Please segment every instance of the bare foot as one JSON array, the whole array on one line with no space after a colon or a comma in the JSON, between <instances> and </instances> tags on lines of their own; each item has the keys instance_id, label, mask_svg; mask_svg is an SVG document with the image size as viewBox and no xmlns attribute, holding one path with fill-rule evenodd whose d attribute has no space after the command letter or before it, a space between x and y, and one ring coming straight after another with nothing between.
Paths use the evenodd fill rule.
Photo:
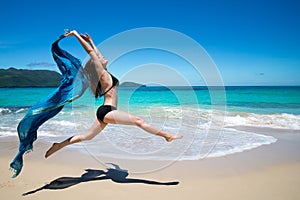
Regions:
<instances>
[{"instance_id":1,"label":"bare foot","mask_svg":"<svg viewBox=\"0 0 300 200\"><path fill-rule=\"evenodd\" d=\"M62 146L58 143L54 143L50 149L46 152L45 157L46 158L47 158L54 153L62 148Z\"/></svg>"},{"instance_id":2,"label":"bare foot","mask_svg":"<svg viewBox=\"0 0 300 200\"><path fill-rule=\"evenodd\" d=\"M165 137L165 138L167 142L171 142L176 139L181 139L184 137L181 135L172 135L170 134L169 136Z\"/></svg>"}]
</instances>

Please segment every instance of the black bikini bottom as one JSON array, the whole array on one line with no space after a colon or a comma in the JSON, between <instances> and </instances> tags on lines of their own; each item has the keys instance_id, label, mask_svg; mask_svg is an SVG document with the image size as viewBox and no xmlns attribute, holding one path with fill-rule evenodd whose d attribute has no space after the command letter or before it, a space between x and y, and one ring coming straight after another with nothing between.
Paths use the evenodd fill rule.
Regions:
<instances>
[{"instance_id":1,"label":"black bikini bottom","mask_svg":"<svg viewBox=\"0 0 300 200\"><path fill-rule=\"evenodd\" d=\"M102 121L103 123L103 120L107 113L111 112L112 111L117 109L116 107L109 105L101 105L97 110L96 114L97 118L98 119Z\"/></svg>"}]
</instances>

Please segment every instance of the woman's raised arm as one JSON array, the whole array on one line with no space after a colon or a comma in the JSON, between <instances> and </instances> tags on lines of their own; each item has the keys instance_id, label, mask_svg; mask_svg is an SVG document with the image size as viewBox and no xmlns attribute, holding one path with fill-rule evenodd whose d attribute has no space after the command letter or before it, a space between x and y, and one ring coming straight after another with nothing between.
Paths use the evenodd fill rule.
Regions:
<instances>
[{"instance_id":1,"label":"woman's raised arm","mask_svg":"<svg viewBox=\"0 0 300 200\"><path fill-rule=\"evenodd\" d=\"M94 43L92 39L89 34L85 33L87 34L80 34L80 35L85 41L89 42L91 46L94 50L99 58L102 57L103 57L101 53Z\"/></svg>"},{"instance_id":2,"label":"woman's raised arm","mask_svg":"<svg viewBox=\"0 0 300 200\"><path fill-rule=\"evenodd\" d=\"M66 36L75 36L81 44L82 46L89 55L93 50L94 52L94 50L80 35L76 30L71 30L73 31L67 32L63 35Z\"/></svg>"},{"instance_id":3,"label":"woman's raised arm","mask_svg":"<svg viewBox=\"0 0 300 200\"><path fill-rule=\"evenodd\" d=\"M81 35L75 30L71 30L73 31L67 32L63 35L68 36L75 36L78 40L87 53L89 54L95 65L96 70L100 78L100 75L101 77L103 71L105 70L103 66L99 60L99 58L97 54L97 48L95 49L84 39L86 38L81 37Z\"/></svg>"}]
</instances>

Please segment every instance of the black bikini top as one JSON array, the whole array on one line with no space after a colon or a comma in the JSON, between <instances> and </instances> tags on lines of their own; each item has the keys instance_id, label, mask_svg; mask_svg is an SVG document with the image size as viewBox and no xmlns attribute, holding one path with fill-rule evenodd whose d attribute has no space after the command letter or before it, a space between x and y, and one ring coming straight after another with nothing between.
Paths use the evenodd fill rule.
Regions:
<instances>
[{"instance_id":1,"label":"black bikini top","mask_svg":"<svg viewBox=\"0 0 300 200\"><path fill-rule=\"evenodd\" d=\"M100 94L100 97L104 96L105 94L109 92L112 88L119 85L119 80L111 74L109 73L111 75L112 81L112 85L109 89L104 92ZM99 83L100 85L100 80Z\"/></svg>"}]
</instances>

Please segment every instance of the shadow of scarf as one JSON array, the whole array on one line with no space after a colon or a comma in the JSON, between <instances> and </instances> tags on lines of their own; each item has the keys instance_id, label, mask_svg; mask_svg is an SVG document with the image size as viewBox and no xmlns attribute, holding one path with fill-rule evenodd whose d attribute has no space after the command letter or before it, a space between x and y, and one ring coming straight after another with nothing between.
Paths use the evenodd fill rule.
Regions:
<instances>
[{"instance_id":1,"label":"shadow of scarf","mask_svg":"<svg viewBox=\"0 0 300 200\"><path fill-rule=\"evenodd\" d=\"M91 169L86 169L84 174L81 175L81 177L62 177L58 178L43 186L37 189L28 192L23 194L23 196L30 195L28 194L33 194L44 189L57 190L65 189L78 184L86 182L95 181L106 180L110 180L117 183L138 183L156 185L178 185L179 183L178 181L170 182L161 182L149 180L142 179L126 178L129 174L127 170L121 169L118 165L110 163L115 167L113 168L108 168L107 171Z\"/></svg>"}]
</instances>

